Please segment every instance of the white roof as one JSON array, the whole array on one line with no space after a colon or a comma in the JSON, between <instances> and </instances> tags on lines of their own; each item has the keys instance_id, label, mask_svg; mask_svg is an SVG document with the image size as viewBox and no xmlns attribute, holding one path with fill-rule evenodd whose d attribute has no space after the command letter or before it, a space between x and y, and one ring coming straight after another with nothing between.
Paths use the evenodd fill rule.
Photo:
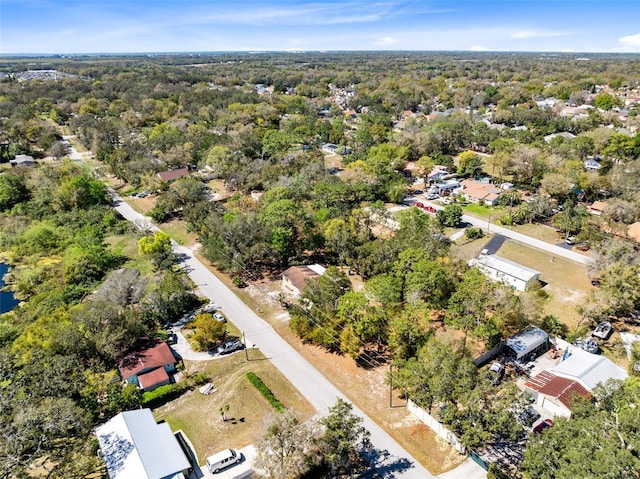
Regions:
<instances>
[{"instance_id":1,"label":"white roof","mask_svg":"<svg viewBox=\"0 0 640 479\"><path fill-rule=\"evenodd\" d=\"M519 359L526 355L537 348L548 340L548 336L546 332L536 327L531 326L517 333L504 341L504 345L516 353L516 357Z\"/></svg>"},{"instance_id":2,"label":"white roof","mask_svg":"<svg viewBox=\"0 0 640 479\"><path fill-rule=\"evenodd\" d=\"M181 476L181 471L189 468L190 464L167 423L157 424L149 408L122 412L95 430L110 479L150 479L177 478Z\"/></svg>"},{"instance_id":3,"label":"white roof","mask_svg":"<svg viewBox=\"0 0 640 479\"><path fill-rule=\"evenodd\" d=\"M312 264L314 265L309 265L307 266L308 268L316 273L321 276L325 273L326 269L326 268L318 264Z\"/></svg>"},{"instance_id":4,"label":"white roof","mask_svg":"<svg viewBox=\"0 0 640 479\"><path fill-rule=\"evenodd\" d=\"M579 380L589 391L599 383L603 383L610 379L617 379L624 380L627 376L626 370L618 366L607 358L603 356L589 353L579 348L571 348L571 355L554 367L551 372L560 376Z\"/></svg>"},{"instance_id":5,"label":"white roof","mask_svg":"<svg viewBox=\"0 0 640 479\"><path fill-rule=\"evenodd\" d=\"M514 262L495 255L482 255L476 260L476 264L479 264L510 276L527 282L540 274L540 272L526 267Z\"/></svg>"}]
</instances>

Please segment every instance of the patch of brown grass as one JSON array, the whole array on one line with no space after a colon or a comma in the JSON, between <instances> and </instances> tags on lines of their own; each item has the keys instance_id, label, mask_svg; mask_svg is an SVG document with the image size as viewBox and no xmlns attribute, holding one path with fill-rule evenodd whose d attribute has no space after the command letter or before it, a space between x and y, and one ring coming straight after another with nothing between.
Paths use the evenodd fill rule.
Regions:
<instances>
[{"instance_id":1,"label":"patch of brown grass","mask_svg":"<svg viewBox=\"0 0 640 479\"><path fill-rule=\"evenodd\" d=\"M542 251L508 239L501 247L497 253L500 256L541 272L540 280L547 284L544 288L550 297L545 306L545 314L551 314L557 317L571 329L575 327L580 319L580 314L576 311L577 306L584 303L589 293L593 288L588 277L586 267L566 259L557 257Z\"/></svg>"},{"instance_id":2,"label":"patch of brown grass","mask_svg":"<svg viewBox=\"0 0 640 479\"><path fill-rule=\"evenodd\" d=\"M186 362L189 373L204 371L218 390L210 395L203 395L197 390L191 391L155 410L154 414L157 420L164 420L175 430L182 429L194 445L201 463L211 454L228 447L240 448L254 442L263 433L263 424L275 411L267 401L246 378L246 374L251 371L258 375L284 405L293 410L304 420L310 418L315 412L314 408L276 369L258 350L250 350L248 362L243 351L239 352L221 359L201 362ZM229 404L226 421L223 420L219 409Z\"/></svg>"}]
</instances>

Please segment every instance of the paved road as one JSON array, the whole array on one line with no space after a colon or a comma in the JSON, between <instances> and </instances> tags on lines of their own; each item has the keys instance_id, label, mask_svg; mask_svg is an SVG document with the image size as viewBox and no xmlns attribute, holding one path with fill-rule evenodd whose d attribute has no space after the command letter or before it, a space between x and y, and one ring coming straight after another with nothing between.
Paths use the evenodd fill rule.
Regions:
<instances>
[{"instance_id":1,"label":"paved road","mask_svg":"<svg viewBox=\"0 0 640 479\"><path fill-rule=\"evenodd\" d=\"M281 338L271 326L259 317L248 307L194 256L192 250L174 243L174 251L182 258L182 265L205 296L218 304L230 320L244 333L248 342L258 348L321 414L325 414L330 406L334 405L337 398L348 399L289 344ZM353 411L364 419L363 425L370 431L374 451L368 455L381 477L390 478L423 479L435 477L418 462L388 434L363 412L354 406ZM114 192L110 191L115 206L121 215L141 228L154 231L158 229L145 217L134 210Z\"/></svg>"},{"instance_id":2,"label":"paved road","mask_svg":"<svg viewBox=\"0 0 640 479\"><path fill-rule=\"evenodd\" d=\"M508 238L518 241L527 245L544 251L555 256L565 258L584 265L588 265L591 261L591 257L563 248L563 247L551 244L498 225L491 224L486 220L467 215L462 215L462 221L469 223L474 226L479 227L489 233L499 234ZM423 204L429 204L438 210L445 208L430 201L422 200Z\"/></svg>"}]
</instances>

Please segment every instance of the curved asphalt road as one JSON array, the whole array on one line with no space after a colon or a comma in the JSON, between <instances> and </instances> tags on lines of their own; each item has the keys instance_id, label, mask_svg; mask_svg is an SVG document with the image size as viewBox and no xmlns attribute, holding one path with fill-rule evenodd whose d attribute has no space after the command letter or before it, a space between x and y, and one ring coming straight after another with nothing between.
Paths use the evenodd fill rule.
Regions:
<instances>
[{"instance_id":1,"label":"curved asphalt road","mask_svg":"<svg viewBox=\"0 0 640 479\"><path fill-rule=\"evenodd\" d=\"M271 326L259 317L249 308L193 255L193 250L173 243L174 250L182 259L182 266L205 296L218 304L228 317L245 335L248 344L252 344L259 349L321 414L327 413L329 407L334 405L338 397L350 402L346 397L290 345L279 336ZM419 463L387 433L358 408L354 406L352 411L364 419L363 425L371 432L372 451L367 455L380 476L386 478L426 479L435 477ZM111 189L110 193L116 208L122 216L142 229L159 230L147 218L134 210Z\"/></svg>"}]
</instances>

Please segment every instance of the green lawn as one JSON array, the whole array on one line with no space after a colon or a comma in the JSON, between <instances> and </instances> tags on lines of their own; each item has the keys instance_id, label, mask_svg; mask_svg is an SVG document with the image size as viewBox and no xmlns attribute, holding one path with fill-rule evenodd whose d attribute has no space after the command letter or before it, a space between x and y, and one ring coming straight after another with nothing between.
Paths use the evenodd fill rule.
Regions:
<instances>
[{"instance_id":1,"label":"green lawn","mask_svg":"<svg viewBox=\"0 0 640 479\"><path fill-rule=\"evenodd\" d=\"M495 207L491 207L472 203L463 206L464 213L478 218L487 219L491 218L492 222L494 222L506 212L505 208L500 206Z\"/></svg>"}]
</instances>

